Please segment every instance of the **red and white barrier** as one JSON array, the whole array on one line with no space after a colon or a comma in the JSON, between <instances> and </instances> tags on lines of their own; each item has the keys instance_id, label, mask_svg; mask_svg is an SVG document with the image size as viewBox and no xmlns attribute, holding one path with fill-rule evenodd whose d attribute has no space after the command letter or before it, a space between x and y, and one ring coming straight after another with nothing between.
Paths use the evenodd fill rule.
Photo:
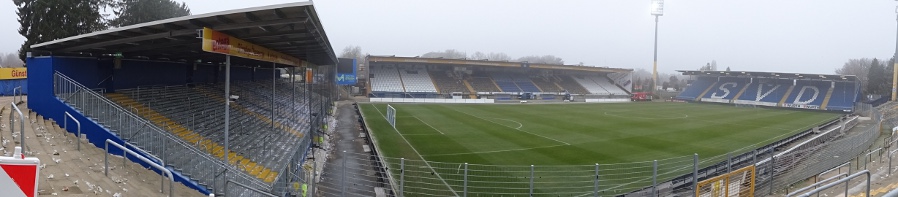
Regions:
<instances>
[{"instance_id":1,"label":"red and white barrier","mask_svg":"<svg viewBox=\"0 0 898 197\"><path fill-rule=\"evenodd\" d=\"M21 147L15 147L14 155L11 157L0 156L0 192L1 190L0 196L29 197L37 197L39 174L39 167L40 163L39 159L32 157L27 159L21 152Z\"/></svg>"}]
</instances>

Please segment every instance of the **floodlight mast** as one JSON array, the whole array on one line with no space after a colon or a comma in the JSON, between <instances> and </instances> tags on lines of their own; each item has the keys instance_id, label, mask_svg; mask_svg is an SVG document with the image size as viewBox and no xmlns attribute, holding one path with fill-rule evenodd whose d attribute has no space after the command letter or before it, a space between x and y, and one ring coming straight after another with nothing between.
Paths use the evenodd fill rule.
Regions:
<instances>
[{"instance_id":1,"label":"floodlight mast","mask_svg":"<svg viewBox=\"0 0 898 197\"><path fill-rule=\"evenodd\" d=\"M891 94L891 101L896 101L896 96L898 96L898 85L898 39L896 39L896 49L895 54L893 58L893 76ZM896 14L898 14L898 7L896 7ZM898 18L895 19L898 20ZM895 33L898 34L898 32ZM895 36L898 37L898 35Z\"/></svg>"},{"instance_id":2,"label":"floodlight mast","mask_svg":"<svg viewBox=\"0 0 898 197\"><path fill-rule=\"evenodd\" d=\"M652 79L653 83L651 88L653 93L657 87L657 75L658 77L657 68L657 56L658 46L657 48L658 42L658 28L659 16L663 16L663 0L652 0L652 7L651 14L655 16L655 23L654 46L654 53Z\"/></svg>"}]
</instances>

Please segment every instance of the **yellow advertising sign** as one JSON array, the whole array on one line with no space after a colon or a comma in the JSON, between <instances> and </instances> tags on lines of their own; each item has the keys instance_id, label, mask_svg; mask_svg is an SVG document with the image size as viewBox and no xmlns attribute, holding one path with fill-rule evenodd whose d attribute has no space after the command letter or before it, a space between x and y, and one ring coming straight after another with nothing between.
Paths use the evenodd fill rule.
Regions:
<instances>
[{"instance_id":1,"label":"yellow advertising sign","mask_svg":"<svg viewBox=\"0 0 898 197\"><path fill-rule=\"evenodd\" d=\"M301 60L297 58L257 45L248 42L208 28L203 28L203 43L202 47L204 51L209 52L236 56L251 59L289 65L296 66L301 66Z\"/></svg>"},{"instance_id":2,"label":"yellow advertising sign","mask_svg":"<svg viewBox=\"0 0 898 197\"><path fill-rule=\"evenodd\" d=\"M25 68L0 68L0 80L15 79L23 79L27 78L27 69Z\"/></svg>"}]
</instances>

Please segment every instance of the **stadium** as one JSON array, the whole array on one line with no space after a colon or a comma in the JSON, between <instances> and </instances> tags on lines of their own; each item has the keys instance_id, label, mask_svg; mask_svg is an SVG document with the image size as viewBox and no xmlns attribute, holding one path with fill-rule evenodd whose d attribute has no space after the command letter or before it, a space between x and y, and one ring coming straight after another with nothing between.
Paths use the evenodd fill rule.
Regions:
<instances>
[{"instance_id":1,"label":"stadium","mask_svg":"<svg viewBox=\"0 0 898 197\"><path fill-rule=\"evenodd\" d=\"M891 128L898 126L898 105L884 97L872 98L862 94L863 84L857 76L783 72L683 70L677 72L690 80L683 91L671 92L634 83L634 69L508 61L368 55L363 59L337 58L312 2L301 2L208 13L149 22L35 44L27 59L27 79L0 76L3 95L17 95L0 109L0 137L3 143L0 166L28 166L27 170L0 171L0 188L22 192L22 196L54 195L215 196L720 196L809 196L815 194L853 196L885 194L898 181L889 179L895 139ZM870 189L871 180L882 186Z\"/></svg>"}]
</instances>

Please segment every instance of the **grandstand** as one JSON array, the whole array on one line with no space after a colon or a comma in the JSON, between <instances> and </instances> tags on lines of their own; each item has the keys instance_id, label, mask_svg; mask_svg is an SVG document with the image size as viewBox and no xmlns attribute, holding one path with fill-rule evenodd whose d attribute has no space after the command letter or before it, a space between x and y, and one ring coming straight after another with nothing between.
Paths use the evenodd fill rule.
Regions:
<instances>
[{"instance_id":1,"label":"grandstand","mask_svg":"<svg viewBox=\"0 0 898 197\"><path fill-rule=\"evenodd\" d=\"M129 26L56 40L31 46L37 51L28 58L28 107L43 117L56 120L75 119L82 123L82 132L91 144L102 148L106 140L115 141L171 170L176 181L205 195L250 196L272 194L283 196L296 192L300 183L307 183L305 169L296 167L302 165L311 149L312 141L332 113L337 59L326 36L311 2L300 2L195 15ZM410 81L431 80L427 75L414 75L414 71L403 70ZM400 69L378 69L385 76L400 77ZM248 54L237 48L251 46L256 55ZM122 154L121 150L110 148L112 154ZM146 162L130 158L136 163L147 166ZM76 132L76 128L64 128L69 132ZM196 39L198 31L203 39Z\"/></svg>"},{"instance_id":2,"label":"grandstand","mask_svg":"<svg viewBox=\"0 0 898 197\"><path fill-rule=\"evenodd\" d=\"M860 99L860 84L856 76L786 73L733 71L678 71L693 78L692 82L676 98L680 100L689 101L744 104L763 106L796 108L843 111L852 111L856 102Z\"/></svg>"},{"instance_id":3,"label":"grandstand","mask_svg":"<svg viewBox=\"0 0 898 197\"><path fill-rule=\"evenodd\" d=\"M371 71L368 95L373 98L450 98L454 95L465 95L464 98L485 98L503 100L513 100L524 94L536 94L543 100L561 100L561 95L572 94L582 99L616 97L625 98L631 91L631 69L626 69L569 65L534 64L523 62L428 58L384 56L369 56L367 61Z\"/></svg>"}]
</instances>

